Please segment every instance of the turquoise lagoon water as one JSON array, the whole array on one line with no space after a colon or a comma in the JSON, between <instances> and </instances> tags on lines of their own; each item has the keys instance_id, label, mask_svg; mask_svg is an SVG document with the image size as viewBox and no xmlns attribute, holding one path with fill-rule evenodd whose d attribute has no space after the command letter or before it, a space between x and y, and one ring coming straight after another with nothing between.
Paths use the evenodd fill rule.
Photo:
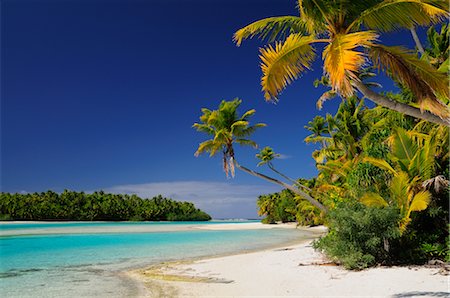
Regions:
<instances>
[{"instance_id":1,"label":"turquoise lagoon water","mask_svg":"<svg viewBox=\"0 0 450 298\"><path fill-rule=\"evenodd\" d=\"M205 223L72 223L32 223L0 224L0 253L0 296L6 297L130 297L139 295L139 286L124 274L126 270L147 266L158 262L236 252L261 248L312 237L304 231L288 229L242 230L198 230L199 225L225 223L221 221ZM125 227L127 232L114 232ZM84 230L96 232L82 233ZM18 234L13 233L20 230Z\"/></svg>"}]
</instances>

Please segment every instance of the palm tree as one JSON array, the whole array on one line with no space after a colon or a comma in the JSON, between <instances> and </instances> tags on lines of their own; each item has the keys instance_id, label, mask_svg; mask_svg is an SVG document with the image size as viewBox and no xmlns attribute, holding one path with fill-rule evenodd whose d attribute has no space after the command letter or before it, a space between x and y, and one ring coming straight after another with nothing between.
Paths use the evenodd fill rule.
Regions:
<instances>
[{"instance_id":1,"label":"palm tree","mask_svg":"<svg viewBox=\"0 0 450 298\"><path fill-rule=\"evenodd\" d=\"M234 149L234 144L249 145L256 148L258 144L247 138L259 128L267 125L260 123L251 126L248 119L255 113L254 109L247 111L240 117L237 110L242 102L238 97L232 101L222 101L219 106L219 110L210 110L203 107L200 119L200 123L196 123L192 126L198 131L203 132L211 136L213 138L200 143L195 155L198 156L203 153L209 153L213 156L220 152L223 154L223 168L228 177L229 172L233 178L235 165L239 169L247 173L265 180L279 185L290 190L309 201L312 204L323 211L328 210L321 203L302 191L288 184L263 174L256 172L241 165L236 161Z\"/></svg>"},{"instance_id":2,"label":"palm tree","mask_svg":"<svg viewBox=\"0 0 450 298\"><path fill-rule=\"evenodd\" d=\"M330 131L326 119L321 116L315 116L312 121L309 121L307 126L303 127L312 132L312 133L303 140L307 143L315 143L320 142L322 145L322 147L325 147L327 142L330 138L323 136Z\"/></svg>"},{"instance_id":3,"label":"palm tree","mask_svg":"<svg viewBox=\"0 0 450 298\"><path fill-rule=\"evenodd\" d=\"M205 108L202 109L203 114L200 118L200 123L196 123L192 126L199 131L214 136L214 138L200 143L195 155L196 157L205 152L209 152L210 156L214 156L217 152L222 151L223 157L223 168L228 178L229 174L234 178L234 143L242 145L248 145L257 148L257 144L253 141L247 138L249 136L259 128L267 125L260 123L250 126L248 119L255 113L254 109L247 111L240 118L237 113L237 109L240 105L242 101L237 98L232 101L222 101L218 110L211 111Z\"/></svg>"},{"instance_id":4,"label":"palm tree","mask_svg":"<svg viewBox=\"0 0 450 298\"><path fill-rule=\"evenodd\" d=\"M266 100L277 100L279 94L286 86L299 77L301 73L310 68L316 57L314 44L325 44L322 54L324 69L334 92L345 98L351 97L357 89L367 98L380 105L417 118L443 125L449 125L450 110L440 99L448 97L448 79L446 74L438 72L426 61L418 59L414 53L402 47L388 47L377 42L379 36L375 30L384 31L400 28L411 28L417 25L427 25L447 18L449 6L447 0L382 0L355 1L350 4L343 0L332 1L326 0L298 0L299 16L287 16L266 18L245 26L234 34L234 39L238 46L246 39L256 36L266 39L270 42L281 39L274 44L260 50L261 66L263 74L261 81ZM395 101L375 92L364 83L360 75L364 68L367 58L371 60L374 66L384 71L396 81L410 89L414 95L419 108Z\"/></svg>"},{"instance_id":5,"label":"palm tree","mask_svg":"<svg viewBox=\"0 0 450 298\"><path fill-rule=\"evenodd\" d=\"M303 185L291 178L277 170L274 166L272 161L276 158L278 158L282 155L275 153L275 151L270 147L266 146L257 154L256 155L257 158L261 160L257 165L258 166L267 165L271 170L290 182L294 185L305 189L309 191L311 191L311 189Z\"/></svg>"},{"instance_id":6,"label":"palm tree","mask_svg":"<svg viewBox=\"0 0 450 298\"><path fill-rule=\"evenodd\" d=\"M437 146L438 140L431 135L422 134L415 131L406 131L400 128L396 128L388 140L391 150L388 159L392 162L393 166L383 159L378 159L369 157L363 158L363 161L368 162L392 174L393 178L389 187L391 195L387 201L378 194L368 193L360 199L362 202L370 206L378 206L397 205L400 210L402 217L400 224L401 231L404 231L411 220L410 217L411 212L425 210L428 206L431 200L432 195L427 189L433 181L442 179L435 177Z\"/></svg>"}]
</instances>

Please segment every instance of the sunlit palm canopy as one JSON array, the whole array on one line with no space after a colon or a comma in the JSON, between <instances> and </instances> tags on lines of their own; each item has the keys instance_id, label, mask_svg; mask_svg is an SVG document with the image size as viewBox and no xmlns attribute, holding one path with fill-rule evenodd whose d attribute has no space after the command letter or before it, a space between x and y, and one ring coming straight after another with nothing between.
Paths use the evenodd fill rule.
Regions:
<instances>
[{"instance_id":1,"label":"sunlit palm canopy","mask_svg":"<svg viewBox=\"0 0 450 298\"><path fill-rule=\"evenodd\" d=\"M322 42L325 46L322 53L324 71L331 84L332 90L346 99L355 93L354 82L361 82L360 74L369 58L373 65L384 71L396 81L412 90L421 110L427 109L442 118L448 118L450 114L448 108L442 101L448 102L448 78L446 73L438 72L426 61L418 59L414 53L404 48L384 46L378 43L379 32L432 24L445 20L448 16L449 5L447 0L367 0L363 1L335 0L297 0L299 16L287 16L266 18L255 22L237 31L233 37L238 46L245 39L257 37L276 42L260 50L262 74L261 83L266 100L277 100L280 93L289 84L310 68L316 56L315 44Z\"/></svg>"},{"instance_id":2,"label":"sunlit palm canopy","mask_svg":"<svg viewBox=\"0 0 450 298\"><path fill-rule=\"evenodd\" d=\"M251 135L259 128L267 125L260 123L250 126L249 118L257 112L254 109L246 111L242 116L239 115L238 108L243 101L237 98L231 101L227 101L223 100L217 110L210 110L206 108L201 109L203 114L200 117L200 122L193 125L198 131L203 132L211 136L212 138L201 143L194 155L197 156L206 152L213 156L220 152L223 154L223 167L227 177L230 173L234 177L234 150L233 145L235 144L251 146L256 148L258 144L247 138Z\"/></svg>"}]
</instances>

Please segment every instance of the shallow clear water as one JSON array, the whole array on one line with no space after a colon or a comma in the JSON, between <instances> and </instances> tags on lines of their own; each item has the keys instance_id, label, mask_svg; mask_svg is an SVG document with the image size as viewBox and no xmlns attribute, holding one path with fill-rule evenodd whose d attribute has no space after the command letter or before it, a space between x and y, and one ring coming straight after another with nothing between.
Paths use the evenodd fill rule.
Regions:
<instances>
[{"instance_id":1,"label":"shallow clear water","mask_svg":"<svg viewBox=\"0 0 450 298\"><path fill-rule=\"evenodd\" d=\"M235 252L260 248L311 237L304 232L289 229L247 230L226 230L216 231L195 229L198 224L189 223L189 229L175 230L187 224L172 224L172 231L161 231L161 227L167 223L151 223L155 232L136 233L132 231L150 223L65 223L57 225L61 229L73 229L75 224L81 230L94 226L107 229L112 225L133 225L128 232L85 234L79 231L75 234L70 233L31 235L36 227L31 228L27 235L13 235L0 237L0 294L4 297L68 297L96 296L107 297L126 297L138 295L136 285L121 273L126 270L164 261ZM2 225L3 230L10 228ZM19 229L25 229L29 227L23 226Z\"/></svg>"}]
</instances>

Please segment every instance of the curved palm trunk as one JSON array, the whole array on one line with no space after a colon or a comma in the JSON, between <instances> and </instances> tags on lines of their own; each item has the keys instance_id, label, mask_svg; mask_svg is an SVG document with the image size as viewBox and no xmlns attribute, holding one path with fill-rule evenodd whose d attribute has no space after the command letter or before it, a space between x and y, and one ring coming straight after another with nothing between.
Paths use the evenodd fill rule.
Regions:
<instances>
[{"instance_id":1,"label":"curved palm trunk","mask_svg":"<svg viewBox=\"0 0 450 298\"><path fill-rule=\"evenodd\" d=\"M449 119L442 119L435 115L427 111L421 112L420 109L392 100L371 90L364 83L354 80L353 84L364 96L375 103L379 105L393 110L413 117L431 122L437 124L446 126L450 126L450 122Z\"/></svg>"},{"instance_id":2,"label":"curved palm trunk","mask_svg":"<svg viewBox=\"0 0 450 298\"><path fill-rule=\"evenodd\" d=\"M326 212L329 210L323 205L319 202L304 192L289 185L288 184L263 174L252 170L240 165L234 158L233 161L238 169L239 169L247 173L256 177L261 178L272 183L277 184L285 188L290 190L296 194L302 197L308 201L313 205L321 210L321 211Z\"/></svg>"},{"instance_id":3,"label":"curved palm trunk","mask_svg":"<svg viewBox=\"0 0 450 298\"><path fill-rule=\"evenodd\" d=\"M273 171L287 180L293 183L293 184L305 189L309 191L311 191L311 189L301 184L289 177L285 175L277 170L269 163L268 164L269 168Z\"/></svg>"}]
</instances>

